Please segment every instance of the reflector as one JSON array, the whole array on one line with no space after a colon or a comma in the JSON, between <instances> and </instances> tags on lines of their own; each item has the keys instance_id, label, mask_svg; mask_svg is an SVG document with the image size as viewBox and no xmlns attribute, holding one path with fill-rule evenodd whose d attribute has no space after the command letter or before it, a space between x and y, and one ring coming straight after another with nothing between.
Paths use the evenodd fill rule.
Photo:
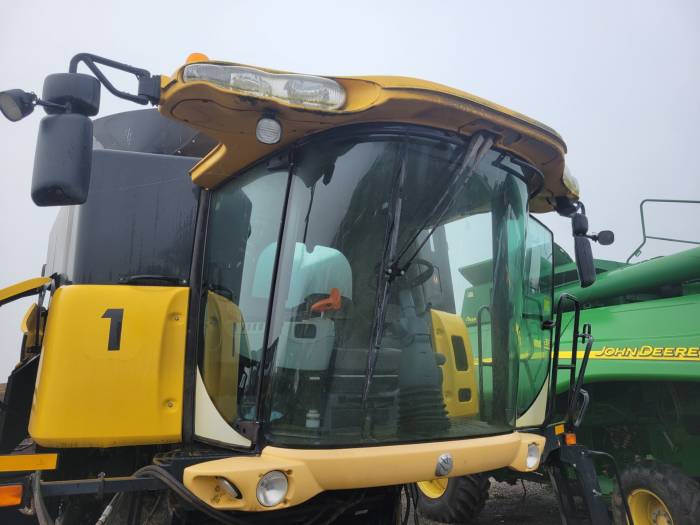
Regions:
<instances>
[{"instance_id":1,"label":"reflector","mask_svg":"<svg viewBox=\"0 0 700 525\"><path fill-rule=\"evenodd\" d=\"M16 485L8 485L0 486L0 507L7 507L20 505L22 501L23 487L20 483Z\"/></svg>"}]
</instances>

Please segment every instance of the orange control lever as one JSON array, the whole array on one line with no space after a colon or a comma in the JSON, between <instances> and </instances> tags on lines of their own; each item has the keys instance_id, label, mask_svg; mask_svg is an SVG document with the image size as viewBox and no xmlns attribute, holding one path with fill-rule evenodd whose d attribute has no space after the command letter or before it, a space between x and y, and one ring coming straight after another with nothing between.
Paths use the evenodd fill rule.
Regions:
<instances>
[{"instance_id":1,"label":"orange control lever","mask_svg":"<svg viewBox=\"0 0 700 525\"><path fill-rule=\"evenodd\" d=\"M341 297L340 292L338 288L332 288L330 292L328 297L317 302L311 305L311 311L316 312L320 312L335 311L340 310L341 306Z\"/></svg>"}]
</instances>

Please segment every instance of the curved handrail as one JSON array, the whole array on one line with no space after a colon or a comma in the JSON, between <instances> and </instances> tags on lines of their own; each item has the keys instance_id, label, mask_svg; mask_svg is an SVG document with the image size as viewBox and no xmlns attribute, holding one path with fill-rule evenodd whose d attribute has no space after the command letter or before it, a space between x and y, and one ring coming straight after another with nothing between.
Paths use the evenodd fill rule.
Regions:
<instances>
[{"instance_id":1,"label":"curved handrail","mask_svg":"<svg viewBox=\"0 0 700 525\"><path fill-rule=\"evenodd\" d=\"M644 214L644 205L648 202L678 203L689 204L700 204L700 201L696 200L659 199L645 199L640 202L640 213L643 239L641 243L625 261L629 265L631 258L640 256L642 247L646 244L647 240L650 239L672 242L677 242L696 245L700 245L700 242L695 241L647 235Z\"/></svg>"}]
</instances>

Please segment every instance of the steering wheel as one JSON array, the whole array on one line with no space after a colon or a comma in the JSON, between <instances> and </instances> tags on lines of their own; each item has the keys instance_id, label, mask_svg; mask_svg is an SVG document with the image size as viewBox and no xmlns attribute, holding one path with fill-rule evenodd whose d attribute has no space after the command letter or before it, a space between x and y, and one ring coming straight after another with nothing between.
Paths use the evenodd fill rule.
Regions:
<instances>
[{"instance_id":1,"label":"steering wheel","mask_svg":"<svg viewBox=\"0 0 700 525\"><path fill-rule=\"evenodd\" d=\"M411 266L422 266L427 268L420 272L415 276L411 278L406 277L403 282L397 280L397 284L400 283L400 286L407 288L413 288L421 285L428 281L432 277L435 272L435 265L425 259L420 258L416 258L411 262Z\"/></svg>"}]
</instances>

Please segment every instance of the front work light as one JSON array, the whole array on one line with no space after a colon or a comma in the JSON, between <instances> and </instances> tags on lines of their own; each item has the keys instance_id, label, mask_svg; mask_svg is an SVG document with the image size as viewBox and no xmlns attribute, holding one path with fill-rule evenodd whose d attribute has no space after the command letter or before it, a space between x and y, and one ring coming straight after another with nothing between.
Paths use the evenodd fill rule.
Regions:
<instances>
[{"instance_id":1,"label":"front work light","mask_svg":"<svg viewBox=\"0 0 700 525\"><path fill-rule=\"evenodd\" d=\"M276 100L289 105L310 109L327 110L338 110L346 103L346 90L337 82L329 78L296 74L271 73L250 67L197 63L186 65L182 76L185 82L203 81L208 82L243 95Z\"/></svg>"},{"instance_id":2,"label":"front work light","mask_svg":"<svg viewBox=\"0 0 700 525\"><path fill-rule=\"evenodd\" d=\"M272 507L277 505L285 499L288 489L288 481L286 475L280 471L275 470L269 472L261 477L258 483L256 494L259 503L265 507Z\"/></svg>"},{"instance_id":3,"label":"front work light","mask_svg":"<svg viewBox=\"0 0 700 525\"><path fill-rule=\"evenodd\" d=\"M233 498L237 499L241 499L241 494L239 490L229 481L226 478L220 477L217 478L218 485L223 491Z\"/></svg>"},{"instance_id":4,"label":"front work light","mask_svg":"<svg viewBox=\"0 0 700 525\"><path fill-rule=\"evenodd\" d=\"M37 97L35 93L31 92L27 92L20 89L13 89L0 92L0 112L9 120L13 122L19 121L33 112L35 106L39 105L48 108L47 113L51 109L53 113L63 113L68 110L68 106L43 100Z\"/></svg>"},{"instance_id":5,"label":"front work light","mask_svg":"<svg viewBox=\"0 0 700 525\"><path fill-rule=\"evenodd\" d=\"M526 462L526 467L529 469L535 469L538 465L540 461L540 451L538 446L534 443L528 444Z\"/></svg>"},{"instance_id":6,"label":"front work light","mask_svg":"<svg viewBox=\"0 0 700 525\"><path fill-rule=\"evenodd\" d=\"M20 89L13 89L0 92L0 110L7 119L13 122L18 121L32 113L36 104L37 98L36 94L26 92Z\"/></svg>"}]
</instances>

